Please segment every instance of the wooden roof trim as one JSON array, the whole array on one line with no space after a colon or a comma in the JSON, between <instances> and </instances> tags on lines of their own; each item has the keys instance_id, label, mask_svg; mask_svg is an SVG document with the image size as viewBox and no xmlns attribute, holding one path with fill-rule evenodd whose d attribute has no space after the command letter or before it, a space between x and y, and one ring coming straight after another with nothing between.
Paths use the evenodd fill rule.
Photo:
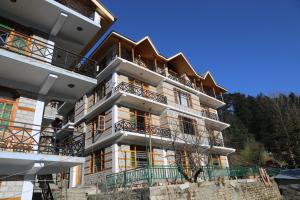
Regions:
<instances>
[{"instance_id":1,"label":"wooden roof trim","mask_svg":"<svg viewBox=\"0 0 300 200\"><path fill-rule=\"evenodd\" d=\"M210 76L213 81L213 82L215 85L216 86L221 89L225 91L226 93L227 91L228 90L223 87L217 84L217 83L213 77L210 71L206 71L203 78L204 80L208 77L206 76Z\"/></svg>"},{"instance_id":2,"label":"wooden roof trim","mask_svg":"<svg viewBox=\"0 0 300 200\"><path fill-rule=\"evenodd\" d=\"M167 58L160 54L159 53L150 38L150 37L147 36L136 42L129 38L118 33L114 31L112 31L102 42L92 54L91 56L93 56L99 47L100 49L102 45L112 37L115 36L126 41L135 46L136 46L146 40L148 40L151 45L155 51L157 55L167 61L170 61L175 58L179 56L181 56L185 61L194 73L194 75L198 78L202 80L204 80L207 78L208 74L212 79L215 85L219 88L225 92L228 90L223 87L218 85L210 72L211 71L206 71L204 75L204 76L199 75L195 70L193 67L186 58L182 52L180 52L174 55L169 58Z\"/></svg>"},{"instance_id":3,"label":"wooden roof trim","mask_svg":"<svg viewBox=\"0 0 300 200\"><path fill-rule=\"evenodd\" d=\"M148 42L155 52L157 54L155 55L165 60L167 60L166 58L159 53L157 49L154 45L152 41L149 36L147 36L143 38L137 42L135 42L136 47L137 46L143 42L145 41L149 41Z\"/></svg>"},{"instance_id":4,"label":"wooden roof trim","mask_svg":"<svg viewBox=\"0 0 300 200\"><path fill-rule=\"evenodd\" d=\"M106 19L111 21L112 22L116 21L116 17L107 9L106 9L104 5L97 0L90 0L96 5L97 9L96 10Z\"/></svg>"},{"instance_id":5,"label":"wooden roof trim","mask_svg":"<svg viewBox=\"0 0 300 200\"><path fill-rule=\"evenodd\" d=\"M192 66L186 58L182 52L180 52L167 59L168 61L172 61L171 60L176 58L177 57L182 57L188 65L192 71L193 71L196 76L199 76L197 72L196 72ZM201 76L200 78L202 78Z\"/></svg>"}]
</instances>

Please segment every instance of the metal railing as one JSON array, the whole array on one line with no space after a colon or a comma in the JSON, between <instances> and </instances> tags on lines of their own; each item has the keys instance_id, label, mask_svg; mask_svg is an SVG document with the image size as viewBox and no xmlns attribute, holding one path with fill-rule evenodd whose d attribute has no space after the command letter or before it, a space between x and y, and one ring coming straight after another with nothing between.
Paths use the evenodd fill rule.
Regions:
<instances>
[{"instance_id":1,"label":"metal railing","mask_svg":"<svg viewBox=\"0 0 300 200\"><path fill-rule=\"evenodd\" d=\"M168 128L164 128L157 126L150 125L150 126L145 124L137 123L134 121L133 121L122 119L115 124L115 130L117 131L121 131L119 130L125 131L134 132L142 134L149 134L162 137L171 138L171 130Z\"/></svg>"},{"instance_id":2,"label":"metal railing","mask_svg":"<svg viewBox=\"0 0 300 200\"><path fill-rule=\"evenodd\" d=\"M155 67L154 64L146 64L142 59L136 58L134 61L135 64L139 65L148 69L152 71L162 75L164 76L165 74L165 70L159 67Z\"/></svg>"},{"instance_id":3,"label":"metal railing","mask_svg":"<svg viewBox=\"0 0 300 200\"><path fill-rule=\"evenodd\" d=\"M201 114L204 118L205 117L215 120L219 121L219 118L217 113L214 113L204 109L201 110Z\"/></svg>"},{"instance_id":4,"label":"metal railing","mask_svg":"<svg viewBox=\"0 0 300 200\"><path fill-rule=\"evenodd\" d=\"M135 85L131 83L121 82L120 84L115 87L115 91L121 91L132 94L142 97L152 100L153 100L160 103L167 104L167 97L158 93L154 92L151 91L143 88L139 86Z\"/></svg>"},{"instance_id":5,"label":"metal railing","mask_svg":"<svg viewBox=\"0 0 300 200\"><path fill-rule=\"evenodd\" d=\"M89 18L93 20L94 20L95 10L96 12L96 6L91 3L88 2L90 1L85 1L71 0L73 1L67 0L54 0L72 9ZM81 2L86 2L85 4ZM89 4L91 5L88 5Z\"/></svg>"},{"instance_id":6,"label":"metal railing","mask_svg":"<svg viewBox=\"0 0 300 200\"><path fill-rule=\"evenodd\" d=\"M210 144L213 146L224 146L223 140L219 138L213 138L215 139L211 138L210 140Z\"/></svg>"},{"instance_id":7,"label":"metal railing","mask_svg":"<svg viewBox=\"0 0 300 200\"><path fill-rule=\"evenodd\" d=\"M87 58L76 54L40 40L24 34L23 33L19 33L11 29L4 27L0 25L0 48L8 50L28 57L33 58L39 61L51 64L55 66L69 70L81 74L91 77L95 77L97 65L96 61Z\"/></svg>"},{"instance_id":8,"label":"metal railing","mask_svg":"<svg viewBox=\"0 0 300 200\"><path fill-rule=\"evenodd\" d=\"M181 169L180 166L149 166L147 167L124 171L118 173L110 174L106 176L106 183L108 188L123 187L132 184L140 184L147 183L151 185L157 181L162 181L173 182L177 180L181 181L185 179L183 173L189 171L189 169ZM222 168L216 167L203 167L198 177L204 180L210 181L216 180L220 177L225 177L229 179L240 179L259 176L259 167L240 167L230 167ZM280 169L274 168L267 168L266 170L269 176L273 176L277 175L280 171Z\"/></svg>"},{"instance_id":9,"label":"metal railing","mask_svg":"<svg viewBox=\"0 0 300 200\"><path fill-rule=\"evenodd\" d=\"M192 88L195 89L195 88L192 82L183 78L179 77L174 74L169 74L168 77L169 78L175 81L182 83L182 84Z\"/></svg>"},{"instance_id":10,"label":"metal railing","mask_svg":"<svg viewBox=\"0 0 300 200\"><path fill-rule=\"evenodd\" d=\"M48 127L44 127L31 124L12 121L8 121L1 119L0 122L0 151L16 152L29 153L35 153L56 155L73 156L84 156L84 152L85 140L84 133L68 130L63 130L69 132L66 137L58 139L57 136L57 132L61 130L56 128Z\"/></svg>"},{"instance_id":11,"label":"metal railing","mask_svg":"<svg viewBox=\"0 0 300 200\"><path fill-rule=\"evenodd\" d=\"M214 95L212 92L204 90L201 88L194 85L196 84L194 84L190 81L178 76L178 75L174 73L170 73L170 71L168 77L170 79L178 82L189 87L198 91L221 101L224 102L222 95Z\"/></svg>"}]
</instances>

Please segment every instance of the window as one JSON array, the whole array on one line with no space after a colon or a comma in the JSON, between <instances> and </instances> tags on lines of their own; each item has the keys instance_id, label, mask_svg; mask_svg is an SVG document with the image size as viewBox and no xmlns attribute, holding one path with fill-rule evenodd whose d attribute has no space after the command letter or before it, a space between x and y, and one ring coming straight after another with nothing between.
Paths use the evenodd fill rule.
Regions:
<instances>
[{"instance_id":1,"label":"window","mask_svg":"<svg viewBox=\"0 0 300 200\"><path fill-rule=\"evenodd\" d=\"M10 102L0 99L0 117L1 121L0 125L3 126L8 126L11 119L12 114L13 110L13 104L14 103Z\"/></svg>"},{"instance_id":2,"label":"window","mask_svg":"<svg viewBox=\"0 0 300 200\"><path fill-rule=\"evenodd\" d=\"M91 154L90 169L90 173L95 173L100 172L105 170L105 151L106 150L102 149L98 151L95 151L97 152Z\"/></svg>"},{"instance_id":3,"label":"window","mask_svg":"<svg viewBox=\"0 0 300 200\"><path fill-rule=\"evenodd\" d=\"M105 81L102 82L95 88L94 93L94 105L97 101L98 102L106 96L106 90Z\"/></svg>"},{"instance_id":4,"label":"window","mask_svg":"<svg viewBox=\"0 0 300 200\"><path fill-rule=\"evenodd\" d=\"M175 103L180 104L180 105L192 108L191 95L187 93L180 91L176 89L174 89Z\"/></svg>"},{"instance_id":5,"label":"window","mask_svg":"<svg viewBox=\"0 0 300 200\"><path fill-rule=\"evenodd\" d=\"M182 132L182 133L186 134L195 135L197 129L197 125L196 120L191 119L186 117L180 116L179 117L180 128Z\"/></svg>"},{"instance_id":6,"label":"window","mask_svg":"<svg viewBox=\"0 0 300 200\"><path fill-rule=\"evenodd\" d=\"M92 129L93 127L92 134L92 139L94 143L95 141L95 137L99 134L103 133L105 130L105 113L102 113L102 114L98 116L92 120Z\"/></svg>"},{"instance_id":7,"label":"window","mask_svg":"<svg viewBox=\"0 0 300 200\"><path fill-rule=\"evenodd\" d=\"M213 154L212 157L211 161L211 165L214 167L221 167L220 156L218 155Z\"/></svg>"},{"instance_id":8,"label":"window","mask_svg":"<svg viewBox=\"0 0 300 200\"><path fill-rule=\"evenodd\" d=\"M154 155L152 152L152 156L150 159L150 149L145 147L145 146L134 145L130 145L130 150L131 154L130 157L131 162L130 164L132 168L142 168L147 166L151 159L153 165L154 163Z\"/></svg>"}]
</instances>

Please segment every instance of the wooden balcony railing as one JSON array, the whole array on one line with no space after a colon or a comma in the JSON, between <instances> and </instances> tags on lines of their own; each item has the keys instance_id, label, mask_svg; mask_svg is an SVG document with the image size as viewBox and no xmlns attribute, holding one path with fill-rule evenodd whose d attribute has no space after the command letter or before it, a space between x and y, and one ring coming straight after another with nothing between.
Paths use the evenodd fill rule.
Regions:
<instances>
[{"instance_id":1,"label":"wooden balcony railing","mask_svg":"<svg viewBox=\"0 0 300 200\"><path fill-rule=\"evenodd\" d=\"M87 58L76 54L40 40L24 34L23 33L19 33L11 29L9 29L0 25L0 48L8 50L28 57L33 58L39 61L51 64L58 67L65 69L94 78L96 75L96 71L97 65L96 61Z\"/></svg>"},{"instance_id":2,"label":"wooden balcony railing","mask_svg":"<svg viewBox=\"0 0 300 200\"><path fill-rule=\"evenodd\" d=\"M121 91L132 94L152 100L160 103L167 104L167 97L163 95L151 91L143 88L139 86L134 85L134 84L123 82L120 83L120 84L115 87L115 91Z\"/></svg>"},{"instance_id":3,"label":"wooden balcony railing","mask_svg":"<svg viewBox=\"0 0 300 200\"><path fill-rule=\"evenodd\" d=\"M118 121L115 125L115 130L118 131L122 130L125 131L134 132L142 134L149 134L162 137L171 138L171 130L168 128L164 128L157 126L149 125L137 123L133 121L123 119L123 120Z\"/></svg>"},{"instance_id":4,"label":"wooden balcony railing","mask_svg":"<svg viewBox=\"0 0 300 200\"><path fill-rule=\"evenodd\" d=\"M57 134L61 129L54 128L50 127L43 127L31 124L24 123L12 121L8 121L1 119L0 122L0 151L31 153L49 154L54 155L75 156L80 157L84 155L84 150L85 140L84 133L68 130L64 130L69 132L65 138L58 139Z\"/></svg>"}]
</instances>

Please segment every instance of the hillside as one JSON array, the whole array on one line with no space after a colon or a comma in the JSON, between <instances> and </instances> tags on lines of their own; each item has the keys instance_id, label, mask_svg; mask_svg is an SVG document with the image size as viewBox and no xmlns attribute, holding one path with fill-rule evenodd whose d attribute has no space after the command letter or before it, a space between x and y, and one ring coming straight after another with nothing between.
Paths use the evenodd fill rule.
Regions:
<instances>
[{"instance_id":1,"label":"hillside","mask_svg":"<svg viewBox=\"0 0 300 200\"><path fill-rule=\"evenodd\" d=\"M227 104L227 105L220 110L219 111L221 119L231 124L230 128L224 131L224 138L226 146L237 148L237 152L229 157L231 163L239 165L269 165L294 168L299 167L300 163L300 96L298 96L293 93L286 95L281 94L272 97L261 94L255 97L239 93L234 93L223 96Z\"/></svg>"}]
</instances>

